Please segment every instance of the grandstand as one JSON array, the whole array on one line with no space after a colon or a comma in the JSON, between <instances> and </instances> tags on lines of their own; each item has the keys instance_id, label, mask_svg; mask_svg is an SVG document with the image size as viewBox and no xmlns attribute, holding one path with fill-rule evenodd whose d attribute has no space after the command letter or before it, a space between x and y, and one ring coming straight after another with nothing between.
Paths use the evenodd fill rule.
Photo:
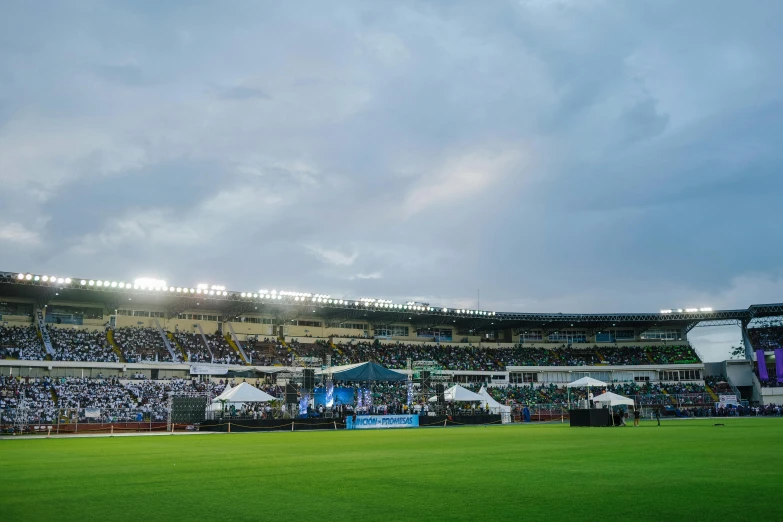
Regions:
<instances>
[{"instance_id":1,"label":"grandstand","mask_svg":"<svg viewBox=\"0 0 783 522\"><path fill-rule=\"evenodd\" d=\"M704 413L725 395L733 395L754 407L781 401L772 355L780 345L783 328L776 320L783 312L783 304L755 305L743 310L666 310L659 313L611 314L537 314L458 309L422 303L399 303L370 299L341 299L319 294L268 291L238 292L215 286L175 287L162 282L125 282L0 272L0 373L25 379L38 412L51 417L52 399L58 408L73 405L60 399L65 390L83 390L79 407L134 411L116 416L160 421L167 390L195 391L203 381L223 386L223 375L248 376L280 395L279 385L296 378L303 366L328 367L373 361L413 376L415 361L428 361L437 366L445 382L460 383L476 390L484 385L499 402L512 405L531 404L560 408L581 397L577 391L570 398L564 384L586 375L610 383L610 389L636 398L639 404L666 407L688 415ZM695 326L739 325L745 338L746 359L706 364L686 338ZM373 388L379 399L402 403L405 389ZM18 395L18 384L6 379L2 387L5 409L15 406L8 399ZM770 377L761 379L751 360L760 354ZM140 393L139 383L158 382L161 389ZM110 408L101 400L115 398Z\"/></svg>"}]
</instances>

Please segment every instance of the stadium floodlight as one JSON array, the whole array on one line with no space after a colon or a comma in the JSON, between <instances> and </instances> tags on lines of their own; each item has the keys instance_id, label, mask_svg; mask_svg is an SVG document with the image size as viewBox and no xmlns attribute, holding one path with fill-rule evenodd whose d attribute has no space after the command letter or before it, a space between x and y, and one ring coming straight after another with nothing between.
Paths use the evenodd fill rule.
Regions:
<instances>
[{"instance_id":1,"label":"stadium floodlight","mask_svg":"<svg viewBox=\"0 0 783 522\"><path fill-rule=\"evenodd\" d=\"M65 278L65 283L67 284L71 284L72 281L71 278Z\"/></svg>"},{"instance_id":2,"label":"stadium floodlight","mask_svg":"<svg viewBox=\"0 0 783 522\"><path fill-rule=\"evenodd\" d=\"M25 275L25 280L32 280L32 274L29 274L29 273Z\"/></svg>"},{"instance_id":3,"label":"stadium floodlight","mask_svg":"<svg viewBox=\"0 0 783 522\"><path fill-rule=\"evenodd\" d=\"M704 312L711 312L714 310L710 307L704 307L699 309L701 310L699 311Z\"/></svg>"},{"instance_id":4,"label":"stadium floodlight","mask_svg":"<svg viewBox=\"0 0 783 522\"><path fill-rule=\"evenodd\" d=\"M228 292L224 290L223 292L222 290L222 295L225 296L229 295L228 294Z\"/></svg>"},{"instance_id":5,"label":"stadium floodlight","mask_svg":"<svg viewBox=\"0 0 783 522\"><path fill-rule=\"evenodd\" d=\"M208 289L209 285L204 283L200 283L195 287L198 289L205 290L203 289Z\"/></svg>"},{"instance_id":6,"label":"stadium floodlight","mask_svg":"<svg viewBox=\"0 0 783 522\"><path fill-rule=\"evenodd\" d=\"M40 277L36 275L37 276L34 276L33 280L35 281L39 281L40 279Z\"/></svg>"},{"instance_id":7,"label":"stadium floodlight","mask_svg":"<svg viewBox=\"0 0 783 522\"><path fill-rule=\"evenodd\" d=\"M688 313L692 313L700 311L697 309L699 308L687 308L684 310Z\"/></svg>"},{"instance_id":8,"label":"stadium floodlight","mask_svg":"<svg viewBox=\"0 0 783 522\"><path fill-rule=\"evenodd\" d=\"M662 314L668 314L672 313L672 310L670 309L664 309L659 312Z\"/></svg>"},{"instance_id":9,"label":"stadium floodlight","mask_svg":"<svg viewBox=\"0 0 783 522\"><path fill-rule=\"evenodd\" d=\"M21 273L17 275L17 279L19 280L23 280L25 277L25 275Z\"/></svg>"},{"instance_id":10,"label":"stadium floodlight","mask_svg":"<svg viewBox=\"0 0 783 522\"><path fill-rule=\"evenodd\" d=\"M274 295L278 293L277 292L274 288L270 293Z\"/></svg>"},{"instance_id":11,"label":"stadium floodlight","mask_svg":"<svg viewBox=\"0 0 783 522\"><path fill-rule=\"evenodd\" d=\"M116 281L112 281L110 286L113 288L116 288L118 284Z\"/></svg>"},{"instance_id":12,"label":"stadium floodlight","mask_svg":"<svg viewBox=\"0 0 783 522\"><path fill-rule=\"evenodd\" d=\"M239 295L243 298L246 297L246 293L244 292L243 292Z\"/></svg>"},{"instance_id":13,"label":"stadium floodlight","mask_svg":"<svg viewBox=\"0 0 783 522\"><path fill-rule=\"evenodd\" d=\"M163 280L154 278L141 277L143 278L136 278L133 283L142 287L148 287L151 289L157 287L166 287L167 283Z\"/></svg>"},{"instance_id":14,"label":"stadium floodlight","mask_svg":"<svg viewBox=\"0 0 783 522\"><path fill-rule=\"evenodd\" d=\"M442 311L443 313L447 313L448 309L447 311L447 308L443 308Z\"/></svg>"},{"instance_id":15,"label":"stadium floodlight","mask_svg":"<svg viewBox=\"0 0 783 522\"><path fill-rule=\"evenodd\" d=\"M47 278L49 277L45 275L41 277L41 279L43 282L47 282L49 278Z\"/></svg>"},{"instance_id":16,"label":"stadium floodlight","mask_svg":"<svg viewBox=\"0 0 783 522\"><path fill-rule=\"evenodd\" d=\"M90 280L88 284L89 286L93 286L95 285L95 281L91 280Z\"/></svg>"},{"instance_id":17,"label":"stadium floodlight","mask_svg":"<svg viewBox=\"0 0 783 522\"><path fill-rule=\"evenodd\" d=\"M214 295L215 293L215 291L214 290L210 290L209 293L209 295Z\"/></svg>"},{"instance_id":18,"label":"stadium floodlight","mask_svg":"<svg viewBox=\"0 0 783 522\"><path fill-rule=\"evenodd\" d=\"M169 287L169 291L173 293L176 290L175 287L171 286L173 287Z\"/></svg>"},{"instance_id":19,"label":"stadium floodlight","mask_svg":"<svg viewBox=\"0 0 783 522\"><path fill-rule=\"evenodd\" d=\"M81 280L80 283L81 286L85 286L87 283L87 281L85 280Z\"/></svg>"},{"instance_id":20,"label":"stadium floodlight","mask_svg":"<svg viewBox=\"0 0 783 522\"><path fill-rule=\"evenodd\" d=\"M97 281L96 282L96 286L101 287L103 286L103 282L99 280Z\"/></svg>"}]
</instances>

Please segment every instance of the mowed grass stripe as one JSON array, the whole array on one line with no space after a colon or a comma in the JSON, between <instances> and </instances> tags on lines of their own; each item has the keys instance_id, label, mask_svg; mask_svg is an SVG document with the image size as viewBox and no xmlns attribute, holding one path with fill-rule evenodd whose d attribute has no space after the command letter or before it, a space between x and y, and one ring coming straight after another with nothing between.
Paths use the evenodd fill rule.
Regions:
<instances>
[{"instance_id":1,"label":"mowed grass stripe","mask_svg":"<svg viewBox=\"0 0 783 522\"><path fill-rule=\"evenodd\" d=\"M438 429L239 434L177 437L131 437L0 441L0 520L82 519L127 520L149 517L169 520L215 518L229 520L351 518L370 520L437 520L516 519L533 517L599 519L782 520L783 510L778 500L783 466L783 419L726 419L724 427L713 427L713 421L665 421L660 429L648 420L640 428L570 429L567 425L501 426Z\"/></svg>"}]
</instances>

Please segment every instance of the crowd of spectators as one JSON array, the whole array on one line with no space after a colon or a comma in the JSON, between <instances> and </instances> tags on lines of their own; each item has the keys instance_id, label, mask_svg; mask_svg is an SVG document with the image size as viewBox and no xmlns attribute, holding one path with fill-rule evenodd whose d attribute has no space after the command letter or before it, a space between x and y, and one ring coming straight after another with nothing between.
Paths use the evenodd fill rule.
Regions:
<instances>
[{"instance_id":1,"label":"crowd of spectators","mask_svg":"<svg viewBox=\"0 0 783 522\"><path fill-rule=\"evenodd\" d=\"M36 360L43 360L45 357L45 351L35 326L19 327L21 326L0 326L0 358L7 359Z\"/></svg>"},{"instance_id":2,"label":"crowd of spectators","mask_svg":"<svg viewBox=\"0 0 783 522\"><path fill-rule=\"evenodd\" d=\"M115 362L119 362L119 357L113 350L107 339L105 331L95 331L77 330L52 327L48 329L53 348L55 352L53 359L61 361Z\"/></svg>"},{"instance_id":3,"label":"crowd of spectators","mask_svg":"<svg viewBox=\"0 0 783 522\"><path fill-rule=\"evenodd\" d=\"M140 362L152 362L156 361L165 362L180 362L181 356L177 354L178 361L173 361L169 352L158 330L154 328L138 327L124 327L114 330L114 339L120 347L127 362L137 363Z\"/></svg>"},{"instance_id":4,"label":"crowd of spectators","mask_svg":"<svg viewBox=\"0 0 783 522\"><path fill-rule=\"evenodd\" d=\"M52 395L52 382L47 376L41 379L35 378L24 378L9 376L0 376L0 424L14 424L19 404L24 399L27 409L27 422L32 423L50 423L56 421L58 409Z\"/></svg>"},{"instance_id":5,"label":"crowd of spectators","mask_svg":"<svg viewBox=\"0 0 783 522\"><path fill-rule=\"evenodd\" d=\"M501 371L510 366L581 366L607 364L620 365L672 364L700 362L692 347L677 345L663 345L652 347L597 347L589 349L583 348L562 347L550 349L519 346L511 348L460 347L446 344L432 345L404 343L382 344L378 340L371 342L342 343L333 347L324 341L308 344L291 344L292 349L299 356L318 357L325 361L325 355L331 355L333 365L351 364L366 361L374 361L390 368L405 368L408 359L433 361L446 370L468 370Z\"/></svg>"}]
</instances>

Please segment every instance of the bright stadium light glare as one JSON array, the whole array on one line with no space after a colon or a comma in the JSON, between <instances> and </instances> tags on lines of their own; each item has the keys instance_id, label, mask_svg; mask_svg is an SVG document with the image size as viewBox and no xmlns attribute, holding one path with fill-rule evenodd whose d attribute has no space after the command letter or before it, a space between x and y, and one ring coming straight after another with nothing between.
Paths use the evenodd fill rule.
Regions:
<instances>
[{"instance_id":1,"label":"bright stadium light glare","mask_svg":"<svg viewBox=\"0 0 783 522\"><path fill-rule=\"evenodd\" d=\"M659 312L662 314L668 314L672 313L672 310L670 309L664 309Z\"/></svg>"},{"instance_id":2,"label":"bright stadium light glare","mask_svg":"<svg viewBox=\"0 0 783 522\"><path fill-rule=\"evenodd\" d=\"M103 282L99 280L95 282L96 286L101 287L103 286Z\"/></svg>"},{"instance_id":3,"label":"bright stadium light glare","mask_svg":"<svg viewBox=\"0 0 783 522\"><path fill-rule=\"evenodd\" d=\"M39 281L40 279L40 277L36 275L36 277L35 275L33 279L35 280L33 281Z\"/></svg>"},{"instance_id":4,"label":"bright stadium light glare","mask_svg":"<svg viewBox=\"0 0 783 522\"><path fill-rule=\"evenodd\" d=\"M95 281L91 280L90 280L88 284L89 286L93 286L95 285Z\"/></svg>"},{"instance_id":5,"label":"bright stadium light glare","mask_svg":"<svg viewBox=\"0 0 783 522\"><path fill-rule=\"evenodd\" d=\"M43 282L47 282L49 278L47 278L49 277L45 275L41 277L41 279Z\"/></svg>"},{"instance_id":6,"label":"bright stadium light glare","mask_svg":"<svg viewBox=\"0 0 783 522\"><path fill-rule=\"evenodd\" d=\"M154 288L155 287L163 287L167 286L166 282L162 279L142 277L134 279L134 284L139 286L143 288L144 287Z\"/></svg>"},{"instance_id":7,"label":"bright stadium light glare","mask_svg":"<svg viewBox=\"0 0 783 522\"><path fill-rule=\"evenodd\" d=\"M697 309L699 308L687 308L684 310L688 313L692 313L700 311Z\"/></svg>"},{"instance_id":8,"label":"bright stadium light glare","mask_svg":"<svg viewBox=\"0 0 783 522\"><path fill-rule=\"evenodd\" d=\"M32 274L29 274L29 273L25 275L25 280L29 280L28 281L32 279Z\"/></svg>"},{"instance_id":9,"label":"bright stadium light glare","mask_svg":"<svg viewBox=\"0 0 783 522\"><path fill-rule=\"evenodd\" d=\"M17 275L17 279L19 280L23 280L25 277L25 275L21 273Z\"/></svg>"},{"instance_id":10,"label":"bright stadium light glare","mask_svg":"<svg viewBox=\"0 0 783 522\"><path fill-rule=\"evenodd\" d=\"M85 286L87 283L87 281L85 280L81 280L80 283L80 285Z\"/></svg>"},{"instance_id":11,"label":"bright stadium light glare","mask_svg":"<svg viewBox=\"0 0 783 522\"><path fill-rule=\"evenodd\" d=\"M711 312L714 310L710 307L704 307L699 309L701 310L699 311L704 312Z\"/></svg>"},{"instance_id":12,"label":"bright stadium light glare","mask_svg":"<svg viewBox=\"0 0 783 522\"><path fill-rule=\"evenodd\" d=\"M71 284L72 281L71 278L65 278L65 283L67 284Z\"/></svg>"},{"instance_id":13,"label":"bright stadium light glare","mask_svg":"<svg viewBox=\"0 0 783 522\"><path fill-rule=\"evenodd\" d=\"M442 311L443 313L447 313L448 311L448 309L447 308L443 308Z\"/></svg>"},{"instance_id":14,"label":"bright stadium light glare","mask_svg":"<svg viewBox=\"0 0 783 522\"><path fill-rule=\"evenodd\" d=\"M64 278L58 278L57 281L58 284L63 284L64 282Z\"/></svg>"},{"instance_id":15,"label":"bright stadium light glare","mask_svg":"<svg viewBox=\"0 0 783 522\"><path fill-rule=\"evenodd\" d=\"M246 297L246 293L244 292L243 292L239 295L243 298Z\"/></svg>"},{"instance_id":16,"label":"bright stadium light glare","mask_svg":"<svg viewBox=\"0 0 783 522\"><path fill-rule=\"evenodd\" d=\"M118 284L117 282L113 281L112 281L110 286L113 288L116 288Z\"/></svg>"}]
</instances>

